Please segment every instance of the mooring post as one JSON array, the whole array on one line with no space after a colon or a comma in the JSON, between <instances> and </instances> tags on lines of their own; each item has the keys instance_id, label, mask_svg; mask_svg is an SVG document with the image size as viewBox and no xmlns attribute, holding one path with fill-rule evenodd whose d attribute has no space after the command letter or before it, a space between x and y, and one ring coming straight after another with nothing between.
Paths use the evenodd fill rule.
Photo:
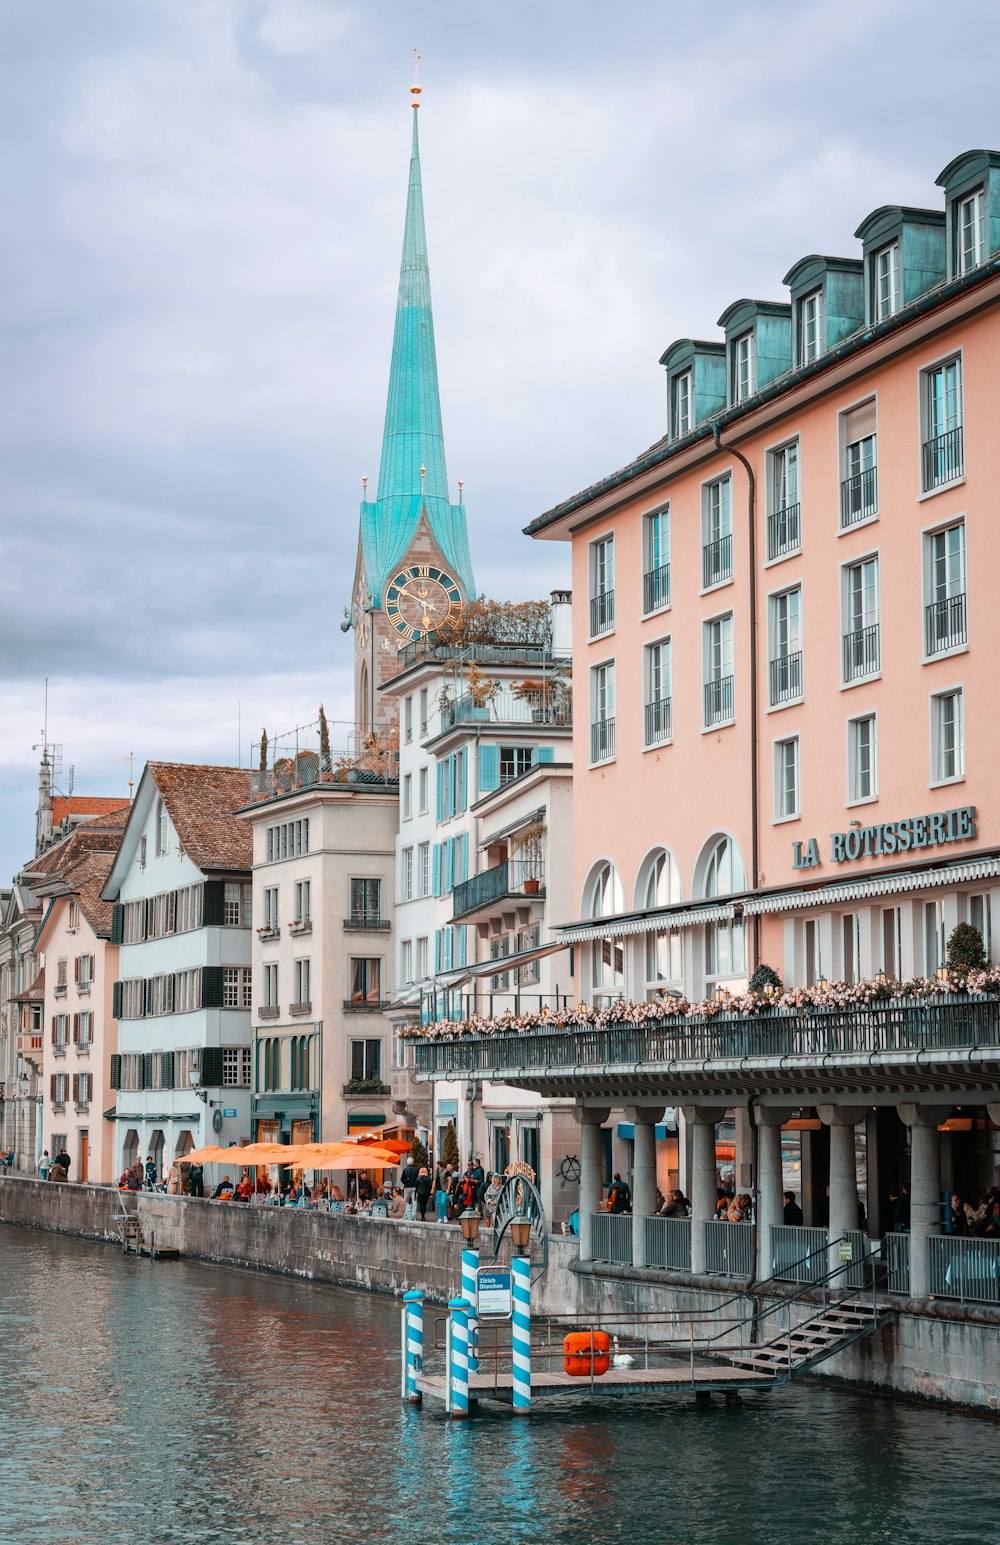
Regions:
<instances>
[{"instance_id":1,"label":"mooring post","mask_svg":"<svg viewBox=\"0 0 1000 1545\"><path fill-rule=\"evenodd\" d=\"M450 1389L449 1411L452 1416L465 1416L469 1412L468 1315L469 1305L464 1297L456 1297L449 1302L451 1335L451 1344L448 1377Z\"/></svg>"},{"instance_id":2,"label":"mooring post","mask_svg":"<svg viewBox=\"0 0 1000 1545\"><path fill-rule=\"evenodd\" d=\"M461 1258L461 1295L469 1305L468 1344L468 1363L470 1376L478 1371L477 1339L478 1335L477 1296L477 1275L479 1263L478 1251L463 1248Z\"/></svg>"},{"instance_id":3,"label":"mooring post","mask_svg":"<svg viewBox=\"0 0 1000 1545\"><path fill-rule=\"evenodd\" d=\"M423 1330L423 1313L424 1293L418 1289L404 1293L403 1326L403 1396L409 1403L420 1403L422 1398L417 1382L417 1376L422 1370Z\"/></svg>"},{"instance_id":4,"label":"mooring post","mask_svg":"<svg viewBox=\"0 0 1000 1545\"><path fill-rule=\"evenodd\" d=\"M530 1283L531 1261L527 1258L515 1254L512 1258L512 1349L513 1409L516 1414L529 1414L531 1405L531 1340Z\"/></svg>"}]
</instances>

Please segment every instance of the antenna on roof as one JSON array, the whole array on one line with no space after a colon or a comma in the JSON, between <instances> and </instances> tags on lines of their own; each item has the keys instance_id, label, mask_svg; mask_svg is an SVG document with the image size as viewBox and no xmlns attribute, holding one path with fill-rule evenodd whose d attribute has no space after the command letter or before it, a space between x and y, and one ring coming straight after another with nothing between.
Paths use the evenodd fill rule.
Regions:
<instances>
[{"instance_id":1,"label":"antenna on roof","mask_svg":"<svg viewBox=\"0 0 1000 1545\"><path fill-rule=\"evenodd\" d=\"M129 764L129 778L128 782L129 792L129 803L131 804L133 798L134 782L134 753L130 753L122 759Z\"/></svg>"}]
</instances>

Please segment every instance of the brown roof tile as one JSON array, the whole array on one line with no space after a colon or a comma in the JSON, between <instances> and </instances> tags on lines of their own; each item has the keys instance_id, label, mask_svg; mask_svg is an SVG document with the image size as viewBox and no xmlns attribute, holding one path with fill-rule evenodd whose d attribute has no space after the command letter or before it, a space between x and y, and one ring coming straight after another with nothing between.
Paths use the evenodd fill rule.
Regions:
<instances>
[{"instance_id":1,"label":"brown roof tile","mask_svg":"<svg viewBox=\"0 0 1000 1545\"><path fill-rule=\"evenodd\" d=\"M234 812L246 804L249 796L249 773L245 770L229 767L151 762L148 766L185 851L201 870L251 871L252 865L252 832L250 824L236 818Z\"/></svg>"},{"instance_id":2,"label":"brown roof tile","mask_svg":"<svg viewBox=\"0 0 1000 1545\"><path fill-rule=\"evenodd\" d=\"M120 797L68 796L55 795L51 798L53 827L58 827L68 815L85 816L89 817L104 815L118 810L124 804L128 804Z\"/></svg>"},{"instance_id":3,"label":"brown roof tile","mask_svg":"<svg viewBox=\"0 0 1000 1545\"><path fill-rule=\"evenodd\" d=\"M75 829L22 867L25 874L60 877L67 866L76 862L82 854L89 852L116 852L132 806L127 803L114 805L112 809Z\"/></svg>"},{"instance_id":4,"label":"brown roof tile","mask_svg":"<svg viewBox=\"0 0 1000 1545\"><path fill-rule=\"evenodd\" d=\"M77 898L82 912L96 935L100 937L109 937L111 931L112 903L102 900L101 893L110 875L116 856L115 851L87 853L60 874L60 878L71 887Z\"/></svg>"}]
</instances>

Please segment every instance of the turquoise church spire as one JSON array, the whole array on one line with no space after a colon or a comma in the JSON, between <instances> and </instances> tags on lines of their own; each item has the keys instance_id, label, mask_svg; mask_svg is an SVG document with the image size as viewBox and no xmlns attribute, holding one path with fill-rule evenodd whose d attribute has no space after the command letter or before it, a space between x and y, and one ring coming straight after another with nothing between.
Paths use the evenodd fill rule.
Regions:
<instances>
[{"instance_id":1,"label":"turquoise church spire","mask_svg":"<svg viewBox=\"0 0 1000 1545\"><path fill-rule=\"evenodd\" d=\"M375 605L381 604L383 588L404 559L424 514L432 536L468 598L475 595L464 506L450 503L441 416L422 191L417 115L419 104L415 96L407 205L381 460L376 499L361 504L361 538L368 587Z\"/></svg>"}]
</instances>

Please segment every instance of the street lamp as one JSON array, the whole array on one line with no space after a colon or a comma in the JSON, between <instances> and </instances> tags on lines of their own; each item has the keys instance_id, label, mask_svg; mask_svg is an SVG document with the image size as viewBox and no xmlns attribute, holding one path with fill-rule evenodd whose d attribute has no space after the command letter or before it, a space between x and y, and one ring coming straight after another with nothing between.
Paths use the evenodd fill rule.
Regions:
<instances>
[{"instance_id":1,"label":"street lamp","mask_svg":"<svg viewBox=\"0 0 1000 1545\"><path fill-rule=\"evenodd\" d=\"M480 1218L478 1212L474 1209L468 1208L460 1214L459 1221L464 1241L469 1248L475 1248L479 1230Z\"/></svg>"},{"instance_id":2,"label":"street lamp","mask_svg":"<svg viewBox=\"0 0 1000 1545\"><path fill-rule=\"evenodd\" d=\"M512 1219L509 1226L514 1249L519 1255L528 1252L530 1242L531 1220L525 1216L521 1215Z\"/></svg>"},{"instance_id":3,"label":"street lamp","mask_svg":"<svg viewBox=\"0 0 1000 1545\"><path fill-rule=\"evenodd\" d=\"M30 1087L30 1080L28 1074L23 1070L18 1079L18 1086L19 1092L23 1098L28 1095Z\"/></svg>"}]
</instances>

